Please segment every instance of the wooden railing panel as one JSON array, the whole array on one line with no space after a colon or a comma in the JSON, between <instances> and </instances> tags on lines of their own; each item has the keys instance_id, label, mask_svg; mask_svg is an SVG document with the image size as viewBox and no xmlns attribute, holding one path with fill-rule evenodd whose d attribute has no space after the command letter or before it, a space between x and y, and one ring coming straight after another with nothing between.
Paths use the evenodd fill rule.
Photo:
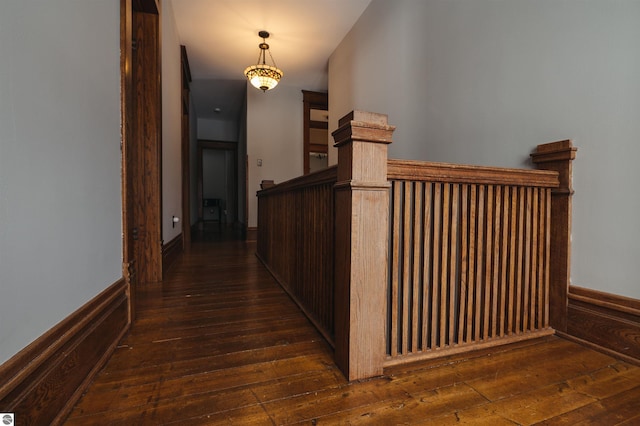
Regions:
<instances>
[{"instance_id":1,"label":"wooden railing panel","mask_svg":"<svg viewBox=\"0 0 640 426\"><path fill-rule=\"evenodd\" d=\"M258 192L258 233L257 254L284 288L332 345L335 331L334 320L334 289L333 266L334 228L334 200L333 189L336 179L336 168L332 167L323 171L304 176Z\"/></svg>"},{"instance_id":2,"label":"wooden railing panel","mask_svg":"<svg viewBox=\"0 0 640 426\"><path fill-rule=\"evenodd\" d=\"M259 192L258 255L320 331L336 347L335 360L350 381L382 374L382 366L478 349L554 333L553 326L565 324L568 275L571 185L566 183L575 150L568 141L539 146L533 161L553 171L514 169L386 159L386 144L390 143L393 129L384 115L354 111L340 120L339 129L333 133L338 149L339 166L301 177ZM559 174L564 185L558 190Z\"/></svg>"},{"instance_id":3,"label":"wooden railing panel","mask_svg":"<svg viewBox=\"0 0 640 426\"><path fill-rule=\"evenodd\" d=\"M424 164L389 161L389 170L396 178L391 181L389 301L387 365L417 358L439 356L474 346L494 345L550 333L548 304L549 290L549 221L551 188L557 185L557 175L530 171L522 172L509 169L481 168L482 183L468 183L468 169L444 165L447 182L439 177L435 163ZM425 180L420 174L398 179L405 173L415 173L425 169L433 181Z\"/></svg>"}]
</instances>

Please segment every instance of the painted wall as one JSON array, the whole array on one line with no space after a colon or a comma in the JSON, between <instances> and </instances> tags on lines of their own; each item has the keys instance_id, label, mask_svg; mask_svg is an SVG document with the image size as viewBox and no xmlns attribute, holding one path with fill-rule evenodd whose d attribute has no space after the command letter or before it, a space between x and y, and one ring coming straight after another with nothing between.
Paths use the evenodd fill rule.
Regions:
<instances>
[{"instance_id":1,"label":"painted wall","mask_svg":"<svg viewBox=\"0 0 640 426\"><path fill-rule=\"evenodd\" d=\"M0 157L0 364L6 360L116 281L122 276L121 206L119 2L60 0L54 2L14 0L3 0L0 4Z\"/></svg>"},{"instance_id":2,"label":"painted wall","mask_svg":"<svg viewBox=\"0 0 640 426\"><path fill-rule=\"evenodd\" d=\"M161 60L162 106L162 212L162 237L165 244L169 242L181 233L183 222L188 218L182 218L181 134L182 118L182 99L181 58L180 45L170 0L163 0L161 7L161 41L162 45ZM180 217L180 222L173 226L172 216Z\"/></svg>"},{"instance_id":3,"label":"painted wall","mask_svg":"<svg viewBox=\"0 0 640 426\"><path fill-rule=\"evenodd\" d=\"M198 213L199 203L197 187L198 182L197 155L198 150L197 139L198 124L197 119L197 112L195 108L195 104L192 96L190 99L190 139L190 206L190 224L193 225L197 223L198 219Z\"/></svg>"},{"instance_id":4,"label":"painted wall","mask_svg":"<svg viewBox=\"0 0 640 426\"><path fill-rule=\"evenodd\" d=\"M247 152L247 98L245 95L238 127L238 220L242 227L246 227L248 223L247 198L248 190L246 183L248 175Z\"/></svg>"},{"instance_id":5,"label":"painted wall","mask_svg":"<svg viewBox=\"0 0 640 426\"><path fill-rule=\"evenodd\" d=\"M230 142L234 142L238 140L238 121L219 120L204 118L198 118L198 139Z\"/></svg>"},{"instance_id":6,"label":"painted wall","mask_svg":"<svg viewBox=\"0 0 640 426\"><path fill-rule=\"evenodd\" d=\"M445 0L374 0L329 59L329 90L330 130L335 129L339 118L354 108L389 114L389 122L398 126L390 152L391 157L514 167L532 167L527 158L537 144L571 138L579 149L574 169L572 284L639 299L640 253L640 191L636 188L640 175L636 162L640 154L640 77L640 2L633 0L608 1L604 0Z\"/></svg>"},{"instance_id":7,"label":"painted wall","mask_svg":"<svg viewBox=\"0 0 640 426\"><path fill-rule=\"evenodd\" d=\"M248 205L249 227L257 227L257 200L256 193L260 188L260 181L265 180L274 180L277 184L303 174L303 110L301 88L292 87L281 84L274 89L265 93L247 84L247 145L248 167ZM258 160L262 160L262 165L258 167Z\"/></svg>"}]
</instances>

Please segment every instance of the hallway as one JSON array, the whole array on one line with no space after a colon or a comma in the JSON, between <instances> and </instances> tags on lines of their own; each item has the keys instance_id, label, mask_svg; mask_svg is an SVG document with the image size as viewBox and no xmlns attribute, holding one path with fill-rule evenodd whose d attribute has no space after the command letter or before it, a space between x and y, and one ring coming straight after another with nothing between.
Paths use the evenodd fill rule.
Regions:
<instances>
[{"instance_id":1,"label":"hallway","mask_svg":"<svg viewBox=\"0 0 640 426\"><path fill-rule=\"evenodd\" d=\"M179 257L162 285L150 286L139 292L138 320L68 418L66 425L255 424L488 424L497 425L532 424L546 420L548 424L640 424L640 368L558 338L551 337L478 352L387 369L383 377L349 385L332 361L332 350L254 256L255 243L211 238L194 243L190 252Z\"/></svg>"}]
</instances>

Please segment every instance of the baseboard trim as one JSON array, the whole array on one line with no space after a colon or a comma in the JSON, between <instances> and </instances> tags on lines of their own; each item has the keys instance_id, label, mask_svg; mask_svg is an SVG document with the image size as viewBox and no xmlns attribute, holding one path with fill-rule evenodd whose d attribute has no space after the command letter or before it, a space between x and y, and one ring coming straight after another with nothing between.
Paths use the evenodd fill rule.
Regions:
<instances>
[{"instance_id":1,"label":"baseboard trim","mask_svg":"<svg viewBox=\"0 0 640 426\"><path fill-rule=\"evenodd\" d=\"M640 300L638 300L575 286L570 286L568 298L567 332L564 336L588 345L593 348L636 364L640 364Z\"/></svg>"},{"instance_id":2,"label":"baseboard trim","mask_svg":"<svg viewBox=\"0 0 640 426\"><path fill-rule=\"evenodd\" d=\"M250 242L254 242L257 241L258 232L258 228L256 227L247 227L246 232L246 241Z\"/></svg>"},{"instance_id":3,"label":"baseboard trim","mask_svg":"<svg viewBox=\"0 0 640 426\"><path fill-rule=\"evenodd\" d=\"M0 366L0 407L2 411L15 412L19 424L45 424L56 425L62 423L95 375L104 365L129 327L128 312L128 293L127 284L124 279L120 279L30 344L9 360Z\"/></svg>"},{"instance_id":4,"label":"baseboard trim","mask_svg":"<svg viewBox=\"0 0 640 426\"><path fill-rule=\"evenodd\" d=\"M175 261L180 253L182 253L183 249L183 241L182 232L180 234L167 243L162 245L162 255L163 267L162 265L163 276L166 275L166 272Z\"/></svg>"}]
</instances>

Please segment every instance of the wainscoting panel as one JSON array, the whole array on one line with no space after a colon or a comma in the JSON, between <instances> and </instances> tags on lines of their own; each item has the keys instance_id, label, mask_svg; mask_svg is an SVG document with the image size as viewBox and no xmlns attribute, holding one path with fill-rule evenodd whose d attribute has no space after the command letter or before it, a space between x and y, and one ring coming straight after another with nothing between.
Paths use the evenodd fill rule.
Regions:
<instances>
[{"instance_id":1,"label":"wainscoting panel","mask_svg":"<svg viewBox=\"0 0 640 426\"><path fill-rule=\"evenodd\" d=\"M572 285L569 290L568 311L568 337L602 351L636 364L640 364L640 300L633 299L578 287Z\"/></svg>"},{"instance_id":2,"label":"wainscoting panel","mask_svg":"<svg viewBox=\"0 0 640 426\"><path fill-rule=\"evenodd\" d=\"M8 361L0 366L0 408L4 411L16 413L16 424L25 425L53 425L62 423L95 375L105 363L129 327L128 314L128 289L125 280L121 279L51 329Z\"/></svg>"}]
</instances>

